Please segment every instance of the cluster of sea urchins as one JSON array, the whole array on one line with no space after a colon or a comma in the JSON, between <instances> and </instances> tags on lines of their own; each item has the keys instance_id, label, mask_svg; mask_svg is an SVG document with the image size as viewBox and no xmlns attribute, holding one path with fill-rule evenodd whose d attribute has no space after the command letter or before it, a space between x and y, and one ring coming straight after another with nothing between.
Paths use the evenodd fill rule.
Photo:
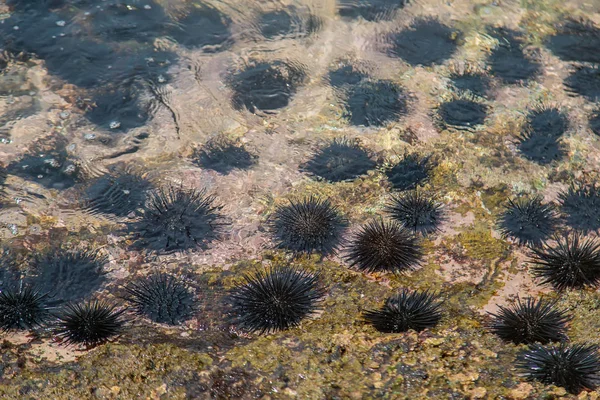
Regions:
<instances>
[{"instance_id":1,"label":"cluster of sea urchins","mask_svg":"<svg viewBox=\"0 0 600 400\"><path fill-rule=\"evenodd\" d=\"M600 196L596 186L573 186L559 194L560 206L544 203L541 197L522 197L509 200L496 222L503 236L514 240L517 244L527 246L530 254L531 272L543 284L551 285L560 292L570 289L582 289L586 287L597 287L600 282L600 242L584 234L600 229ZM556 307L557 300L536 299L528 297L509 306L498 306L498 312L491 314L490 330L504 340L519 344L526 344L530 347L521 351L516 366L527 379L564 387L568 392L576 394L585 389L594 390L600 383L600 357L596 346L588 343L569 344L566 327L573 317L564 310ZM574 230L562 229L563 223Z\"/></svg>"}]
</instances>

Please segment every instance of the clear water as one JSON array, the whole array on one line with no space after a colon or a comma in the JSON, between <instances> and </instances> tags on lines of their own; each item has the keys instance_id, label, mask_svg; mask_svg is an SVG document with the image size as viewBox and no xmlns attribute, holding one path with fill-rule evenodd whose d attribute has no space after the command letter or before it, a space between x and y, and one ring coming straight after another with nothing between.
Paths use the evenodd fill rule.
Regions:
<instances>
[{"instance_id":1,"label":"clear water","mask_svg":"<svg viewBox=\"0 0 600 400\"><path fill-rule=\"evenodd\" d=\"M422 188L442 202L447 214L431 245L431 259L438 263L445 289L465 280L478 285L478 272L460 274L439 243L450 240L475 214L498 241L502 234L494 222L507 198L533 195L558 206L563 198L562 230L576 229L593 238L600 227L600 198L596 190L566 193L570 185L594 185L600 163L597 153L600 119L597 104L600 94L600 5L596 2L539 2L359 0L253 1L219 0L5 0L0 8L0 234L7 261L0 270L0 288L16 281L36 282L53 294L52 305L96 297L118 299L119 289L131 279L159 270L176 271L199 291L205 270L226 271L241 260L257 260L274 247L267 225L277 206L310 194L329 199L347 215L352 231L381 214L391 195ZM146 228L136 223L153 191L168 187L192 188L212 196L223 219L220 235L208 234L206 226L196 226L196 237L206 237L206 242L155 240L141 246L131 235ZM48 261L45 250L62 246L70 249L101 248L102 261L85 259L77 273L70 273L65 265ZM487 299L478 311L483 312L530 287L528 294L538 295L542 286L531 286L526 274L513 277L512 289ZM197 327L225 331L231 327L218 319L225 312L220 304L195 317ZM511 257L525 256L526 249L503 237L511 246ZM344 266L343 255L332 253L328 258ZM475 204L480 208L470 214L463 211ZM491 198L497 191L502 193L501 202Z\"/></svg>"}]
</instances>

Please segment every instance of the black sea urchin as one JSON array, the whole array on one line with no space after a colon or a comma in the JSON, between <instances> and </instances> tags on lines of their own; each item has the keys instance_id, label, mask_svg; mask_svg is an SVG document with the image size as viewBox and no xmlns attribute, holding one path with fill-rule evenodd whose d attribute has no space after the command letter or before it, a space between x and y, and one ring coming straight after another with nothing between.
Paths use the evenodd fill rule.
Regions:
<instances>
[{"instance_id":1,"label":"black sea urchin","mask_svg":"<svg viewBox=\"0 0 600 400\"><path fill-rule=\"evenodd\" d=\"M56 335L61 338L63 343L67 345L82 345L88 348L94 347L107 341L121 332L125 321L122 317L124 310L117 310L115 306L107 303L94 300L88 303L72 304L67 304L67 309L58 318L58 325L55 331Z\"/></svg>"},{"instance_id":2,"label":"black sea urchin","mask_svg":"<svg viewBox=\"0 0 600 400\"><path fill-rule=\"evenodd\" d=\"M566 331L566 325L572 318L563 310L556 309L554 302L545 301L541 299L536 301L534 298L529 297L522 301L518 298L516 303L510 307L498 306L499 310L498 314L491 313L493 320L490 326L490 330L504 340L513 342L517 344L523 343L527 344L538 342L545 344L549 342L559 342L567 340Z\"/></svg>"},{"instance_id":3,"label":"black sea urchin","mask_svg":"<svg viewBox=\"0 0 600 400\"><path fill-rule=\"evenodd\" d=\"M583 185L577 186L572 185L568 190L564 191L559 194L559 199L561 211L564 215L565 221L570 227L576 230L582 231L583 233L596 232L600 231L600 188L594 184L587 186Z\"/></svg>"},{"instance_id":4,"label":"black sea urchin","mask_svg":"<svg viewBox=\"0 0 600 400\"><path fill-rule=\"evenodd\" d=\"M249 152L244 145L232 140L226 138L222 136L218 136L210 140L200 150L195 152L193 162L203 168L211 169L222 174L228 174L235 169L248 169L257 163L257 156Z\"/></svg>"},{"instance_id":5,"label":"black sea urchin","mask_svg":"<svg viewBox=\"0 0 600 400\"><path fill-rule=\"evenodd\" d=\"M427 328L433 327L441 320L441 304L437 295L427 291L423 292L411 291L407 289L402 289L399 293L387 299L385 304L381 309L368 311L364 315L364 319L375 327L378 331L388 333L395 333L404 332L410 330L421 331Z\"/></svg>"},{"instance_id":6,"label":"black sea urchin","mask_svg":"<svg viewBox=\"0 0 600 400\"><path fill-rule=\"evenodd\" d=\"M38 291L30 287L20 287L19 289L13 288L4 288L0 293L0 329L5 331L14 330L27 330L40 326L45 323L49 316L48 308L46 304L47 294Z\"/></svg>"},{"instance_id":7,"label":"black sea urchin","mask_svg":"<svg viewBox=\"0 0 600 400\"><path fill-rule=\"evenodd\" d=\"M95 250L83 249L67 250L60 248L54 248L37 255L31 260L32 279L35 286L41 291L49 294L47 301L49 305L54 306L66 301L77 301L87 297L100 288L105 280L105 274L102 268L107 261L107 257Z\"/></svg>"},{"instance_id":8,"label":"black sea urchin","mask_svg":"<svg viewBox=\"0 0 600 400\"><path fill-rule=\"evenodd\" d=\"M280 61L269 62L256 62L246 65L244 69L229 76L226 81L233 92L233 105L238 109L246 108L251 112L276 110L287 106L291 98L295 94L298 87L302 84L306 77L305 70L300 66Z\"/></svg>"},{"instance_id":9,"label":"black sea urchin","mask_svg":"<svg viewBox=\"0 0 600 400\"><path fill-rule=\"evenodd\" d=\"M409 154L405 153L395 165L385 171L389 181L394 189L399 190L409 190L417 188L417 186L424 184L429 178L432 170L436 164L431 156L424 156L414 153Z\"/></svg>"},{"instance_id":10,"label":"black sea urchin","mask_svg":"<svg viewBox=\"0 0 600 400\"><path fill-rule=\"evenodd\" d=\"M539 248L532 248L532 261L535 265L531 268L533 275L542 279L543 284L549 283L559 290L570 288L581 288L587 286L596 286L600 281L600 244L592 239L584 239L578 232L574 234L556 238L556 244L552 245L546 244Z\"/></svg>"},{"instance_id":11,"label":"black sea urchin","mask_svg":"<svg viewBox=\"0 0 600 400\"><path fill-rule=\"evenodd\" d=\"M233 302L233 310L236 315L236 324L242 328L250 331L263 333L288 329L299 325L302 320L318 309L319 302L324 295L324 291L319 282L319 275L285 266L283 267L275 267L264 272L259 271L253 276L245 275L245 284L239 286L234 289L231 295Z\"/></svg>"},{"instance_id":12,"label":"black sea urchin","mask_svg":"<svg viewBox=\"0 0 600 400\"><path fill-rule=\"evenodd\" d=\"M218 222L221 216L217 213L221 206L214 206L214 197L206 195L204 191L186 190L182 188L169 186L166 190L162 189L152 194L144 209L144 213L139 220L127 223L129 232L133 235L135 248L147 248L152 251L167 253L173 251L186 250L198 247L204 248L212 241L218 239L222 223Z\"/></svg>"},{"instance_id":13,"label":"black sea urchin","mask_svg":"<svg viewBox=\"0 0 600 400\"><path fill-rule=\"evenodd\" d=\"M424 235L430 234L439 230L440 226L444 219L444 217L441 204L437 202L435 198L427 195L419 191L412 191L399 196L393 196L391 202L386 209L391 218L399 222L405 227L410 229L415 233L420 233Z\"/></svg>"},{"instance_id":14,"label":"black sea urchin","mask_svg":"<svg viewBox=\"0 0 600 400\"><path fill-rule=\"evenodd\" d=\"M337 88L341 88L347 86L359 84L362 80L368 77L368 74L361 70L355 65L347 61L344 61L339 63L338 67L334 70L330 70L327 76L327 80L332 87Z\"/></svg>"},{"instance_id":15,"label":"black sea urchin","mask_svg":"<svg viewBox=\"0 0 600 400\"><path fill-rule=\"evenodd\" d=\"M448 26L433 18L421 18L412 22L410 26L398 32L389 35L388 40L390 44L388 51L389 55L401 58L409 64L414 66L419 65L430 66L436 64L440 64L451 57L457 50L460 34Z\"/></svg>"},{"instance_id":16,"label":"black sea urchin","mask_svg":"<svg viewBox=\"0 0 600 400\"><path fill-rule=\"evenodd\" d=\"M600 59L599 48L600 50L600 30L589 21L568 19L563 25L559 27L558 32L547 39L546 46L557 56L561 59L567 61L573 61L599 63Z\"/></svg>"},{"instance_id":17,"label":"black sea urchin","mask_svg":"<svg viewBox=\"0 0 600 400\"><path fill-rule=\"evenodd\" d=\"M537 76L541 70L541 65L536 61L532 60L524 54L522 49L523 43L518 37L517 32L503 28L494 28L491 33L499 42L498 46L494 49L488 58L488 62L490 65L490 73L507 84L515 84L524 82Z\"/></svg>"},{"instance_id":18,"label":"black sea urchin","mask_svg":"<svg viewBox=\"0 0 600 400\"><path fill-rule=\"evenodd\" d=\"M363 80L359 84L349 87L343 95L345 101L343 105L345 116L352 125L357 126L371 126L378 127L397 120L402 116L406 114L408 109L408 96L403 88L390 81L384 80Z\"/></svg>"},{"instance_id":19,"label":"black sea urchin","mask_svg":"<svg viewBox=\"0 0 600 400\"><path fill-rule=\"evenodd\" d=\"M590 116L588 120L588 124L590 129L596 136L600 137L600 111L596 109Z\"/></svg>"},{"instance_id":20,"label":"black sea urchin","mask_svg":"<svg viewBox=\"0 0 600 400\"><path fill-rule=\"evenodd\" d=\"M504 211L498 218L497 223L499 229L503 237L509 237L517 240L520 245L532 245L536 246L550 238L557 228L558 223L558 219L555 213L554 208L551 204L543 204L541 197L537 196L532 198L523 198L509 199Z\"/></svg>"},{"instance_id":21,"label":"black sea urchin","mask_svg":"<svg viewBox=\"0 0 600 400\"><path fill-rule=\"evenodd\" d=\"M471 93L469 94L482 97L486 97L490 91L491 87L490 81L490 77L482 71L479 71L468 63L462 71L456 66L453 67L449 78L456 89L461 93Z\"/></svg>"},{"instance_id":22,"label":"black sea urchin","mask_svg":"<svg viewBox=\"0 0 600 400\"><path fill-rule=\"evenodd\" d=\"M576 394L585 389L594 390L600 382L600 359L596 345L583 344L569 345L562 343L558 346L552 345L545 346L537 344L532 344L529 349L521 352L517 358L517 367L528 380L536 380L546 384L552 384L563 387L572 394Z\"/></svg>"},{"instance_id":23,"label":"black sea urchin","mask_svg":"<svg viewBox=\"0 0 600 400\"><path fill-rule=\"evenodd\" d=\"M131 283L125 288L128 294L127 298L134 306L135 311L138 315L147 317L154 322L173 325L177 325L183 322L189 318L194 310L194 295L188 287L180 280L173 275L163 274L155 274L143 279Z\"/></svg>"},{"instance_id":24,"label":"black sea urchin","mask_svg":"<svg viewBox=\"0 0 600 400\"><path fill-rule=\"evenodd\" d=\"M441 103L438 108L438 114L444 127L452 127L458 129L470 129L485 122L488 108L485 104L478 102L468 98L457 98L447 102Z\"/></svg>"},{"instance_id":25,"label":"black sea urchin","mask_svg":"<svg viewBox=\"0 0 600 400\"><path fill-rule=\"evenodd\" d=\"M86 208L93 213L111 214L117 216L126 216L144 206L148 193L152 187L152 183L142 176L135 173L121 172L123 171L112 174L107 174L98 178L86 189L85 196Z\"/></svg>"},{"instance_id":26,"label":"black sea urchin","mask_svg":"<svg viewBox=\"0 0 600 400\"><path fill-rule=\"evenodd\" d=\"M600 100L600 69L596 66L577 66L573 72L564 80L564 84L567 88L567 92L573 95L580 95L590 101L596 102Z\"/></svg>"},{"instance_id":27,"label":"black sea urchin","mask_svg":"<svg viewBox=\"0 0 600 400\"><path fill-rule=\"evenodd\" d=\"M568 129L568 118L562 111L555 107L543 105L529 111L524 128L518 143L519 149L525 157L542 165L548 164L555 160L562 158L566 153L564 147L559 141L561 137Z\"/></svg>"},{"instance_id":28,"label":"black sea urchin","mask_svg":"<svg viewBox=\"0 0 600 400\"><path fill-rule=\"evenodd\" d=\"M351 18L353 19L361 17L367 21L372 21L387 20L391 19L396 11L405 7L409 2L409 0L337 0L339 15L345 18Z\"/></svg>"},{"instance_id":29,"label":"black sea urchin","mask_svg":"<svg viewBox=\"0 0 600 400\"><path fill-rule=\"evenodd\" d=\"M325 255L335 253L340 243L342 236L348 225L347 221L331 203L327 200L322 201L312 196L297 202L291 200L288 206L281 206L277 208L269 224L275 242L278 247L298 252L317 252Z\"/></svg>"},{"instance_id":30,"label":"black sea urchin","mask_svg":"<svg viewBox=\"0 0 600 400\"><path fill-rule=\"evenodd\" d=\"M314 176L333 182L339 182L353 179L365 174L376 166L376 162L372 160L367 150L360 145L358 141L351 141L345 138L335 139L328 145L318 150L314 156L304 165L302 166L302 170Z\"/></svg>"},{"instance_id":31,"label":"black sea urchin","mask_svg":"<svg viewBox=\"0 0 600 400\"><path fill-rule=\"evenodd\" d=\"M377 219L363 226L349 244L346 259L350 266L367 273L378 272L400 272L414 269L418 266L423 255L422 249L417 238L406 228L394 221L388 222Z\"/></svg>"}]
</instances>

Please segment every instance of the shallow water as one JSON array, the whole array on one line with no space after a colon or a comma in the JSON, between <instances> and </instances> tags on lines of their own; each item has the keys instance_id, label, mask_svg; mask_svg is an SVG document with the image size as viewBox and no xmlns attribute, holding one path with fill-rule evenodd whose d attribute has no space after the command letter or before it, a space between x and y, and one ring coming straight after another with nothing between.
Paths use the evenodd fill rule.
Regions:
<instances>
[{"instance_id":1,"label":"shallow water","mask_svg":"<svg viewBox=\"0 0 600 400\"><path fill-rule=\"evenodd\" d=\"M572 341L598 343L597 287L558 293L532 273L528 242L512 224L529 224L532 220L502 217L510 198L535 198L549 205L555 217L533 242L575 232L595 240L600 229L600 196L597 185L600 162L600 69L600 1L285 0L281 1L193 0L3 0L0 7L0 291L29 284L48 294L47 304L58 313L66 303L102 299L127 309L128 327L116 340L115 351L154 359L193 360L204 368L201 379L189 365L182 373L149 371L153 387L143 387L133 378L122 384L106 379L107 392L83 383L98 398L132 398L140 394L164 398L363 398L407 396L436 398L531 398L563 394L538 382L528 383L512 370L519 347L501 341L486 329L490 313L520 296L549 297L575 314L568 333ZM279 263L320 271L327 288L322 308L298 328L266 335L238 330L226 294L254 270ZM9 345L2 351L8 366L0 371L0 398L42 398L58 388L62 399L80 395L82 389L59 379L40 386L50 371L107 370L94 354L111 354L111 343L91 351L61 347L50 325L30 331L1 333ZM347 248L365 223L389 218L390 201L416 190L437 201L431 209L444 212L422 238L424 257L420 265L397 274L348 268ZM440 292L447 306L439 325L420 333L383 334L364 323L359 315L404 288ZM329 200L339 226L320 244L293 243L294 236L272 220L282 208L311 196ZM185 312L150 311L173 324L155 323L134 312L126 298L128 284L159 272L180 278ZM44 361L26 373L12 357ZM319 251L311 256L292 252L312 246ZM123 374L140 375L138 366L126 366ZM471 356L480 361L467 365L460 360ZM188 310L191 292L197 304ZM192 199L180 194L194 188Z\"/></svg>"}]
</instances>

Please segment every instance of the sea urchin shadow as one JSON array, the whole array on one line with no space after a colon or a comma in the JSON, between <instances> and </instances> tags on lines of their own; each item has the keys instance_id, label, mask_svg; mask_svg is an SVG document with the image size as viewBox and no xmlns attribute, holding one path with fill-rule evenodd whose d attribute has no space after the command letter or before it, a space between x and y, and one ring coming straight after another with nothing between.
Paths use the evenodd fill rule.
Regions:
<instances>
[{"instance_id":1,"label":"sea urchin shadow","mask_svg":"<svg viewBox=\"0 0 600 400\"><path fill-rule=\"evenodd\" d=\"M178 325L190 318L195 308L195 297L191 290L186 286L184 282L172 275L166 274L155 274L132 282L125 288L128 294L127 299L132 303L136 314L148 318L154 322L172 325Z\"/></svg>"},{"instance_id":2,"label":"sea urchin shadow","mask_svg":"<svg viewBox=\"0 0 600 400\"><path fill-rule=\"evenodd\" d=\"M289 205L278 207L269 223L269 227L277 247L293 251L310 253L315 252L325 255L335 253L341 242L344 233L348 225L346 218L341 215L338 209L327 200L322 201L312 196L299 201L290 201Z\"/></svg>"},{"instance_id":3,"label":"sea urchin shadow","mask_svg":"<svg viewBox=\"0 0 600 400\"><path fill-rule=\"evenodd\" d=\"M339 182L354 179L365 174L370 170L376 167L376 162L372 160L367 150L362 147L357 141L352 141L345 138L337 138L332 141L326 146L318 150L313 156L301 169L305 172L322 179L333 182Z\"/></svg>"},{"instance_id":4,"label":"sea urchin shadow","mask_svg":"<svg viewBox=\"0 0 600 400\"><path fill-rule=\"evenodd\" d=\"M241 328L253 332L266 333L284 330L298 326L303 319L318 310L320 301L324 295L324 290L319 281L319 275L308 271L287 266L281 266L261 271L257 271L253 276L245 275L245 283L238 286L231 293L233 314L235 314L235 323Z\"/></svg>"},{"instance_id":5,"label":"sea urchin shadow","mask_svg":"<svg viewBox=\"0 0 600 400\"><path fill-rule=\"evenodd\" d=\"M344 101L343 105L346 117L353 126L373 126L378 127L397 120L408 112L408 97L403 88L390 81L384 80L373 81L369 80L364 80L358 84L348 88L342 96Z\"/></svg>"},{"instance_id":6,"label":"sea urchin shadow","mask_svg":"<svg viewBox=\"0 0 600 400\"><path fill-rule=\"evenodd\" d=\"M453 127L457 129L470 129L476 126L484 123L487 113L488 107L484 104L468 99L458 98L441 104L437 110L443 124L448 127Z\"/></svg>"},{"instance_id":7,"label":"sea urchin shadow","mask_svg":"<svg viewBox=\"0 0 600 400\"><path fill-rule=\"evenodd\" d=\"M208 141L201 149L195 152L193 156L193 162L203 168L214 170L222 174L228 174L235 169L248 169L257 163L257 156L248 151L243 144L234 141L222 136L218 136Z\"/></svg>"},{"instance_id":8,"label":"sea urchin shadow","mask_svg":"<svg viewBox=\"0 0 600 400\"><path fill-rule=\"evenodd\" d=\"M65 302L77 301L87 298L100 288L106 279L103 268L107 261L107 257L94 250L65 250L61 248L53 248L35 256L30 264L32 275L31 280L34 286L40 291L48 294L47 304L52 307Z\"/></svg>"},{"instance_id":9,"label":"sea urchin shadow","mask_svg":"<svg viewBox=\"0 0 600 400\"><path fill-rule=\"evenodd\" d=\"M207 195L204 191L188 190L181 187L174 187L170 186L166 189L161 189L151 194L143 210L143 215L138 219L127 223L127 229L133 240L133 247L137 249L145 249L161 253L166 253L207 247L209 243L219 238L223 224L219 211L221 207L214 204L214 197Z\"/></svg>"},{"instance_id":10,"label":"sea urchin shadow","mask_svg":"<svg viewBox=\"0 0 600 400\"><path fill-rule=\"evenodd\" d=\"M300 85L304 82L306 75L302 67L281 61L257 62L247 64L243 69L228 76L226 82L233 92L232 102L235 108L239 110L245 108L251 112L276 110L287 106Z\"/></svg>"},{"instance_id":11,"label":"sea urchin shadow","mask_svg":"<svg viewBox=\"0 0 600 400\"><path fill-rule=\"evenodd\" d=\"M435 64L441 64L452 57L457 50L459 33L436 19L430 18L421 18L416 20L408 27L400 31L389 35L388 39L390 46L388 50L389 55L401 58L409 64L413 66L422 65L427 66L431 66Z\"/></svg>"}]
</instances>

